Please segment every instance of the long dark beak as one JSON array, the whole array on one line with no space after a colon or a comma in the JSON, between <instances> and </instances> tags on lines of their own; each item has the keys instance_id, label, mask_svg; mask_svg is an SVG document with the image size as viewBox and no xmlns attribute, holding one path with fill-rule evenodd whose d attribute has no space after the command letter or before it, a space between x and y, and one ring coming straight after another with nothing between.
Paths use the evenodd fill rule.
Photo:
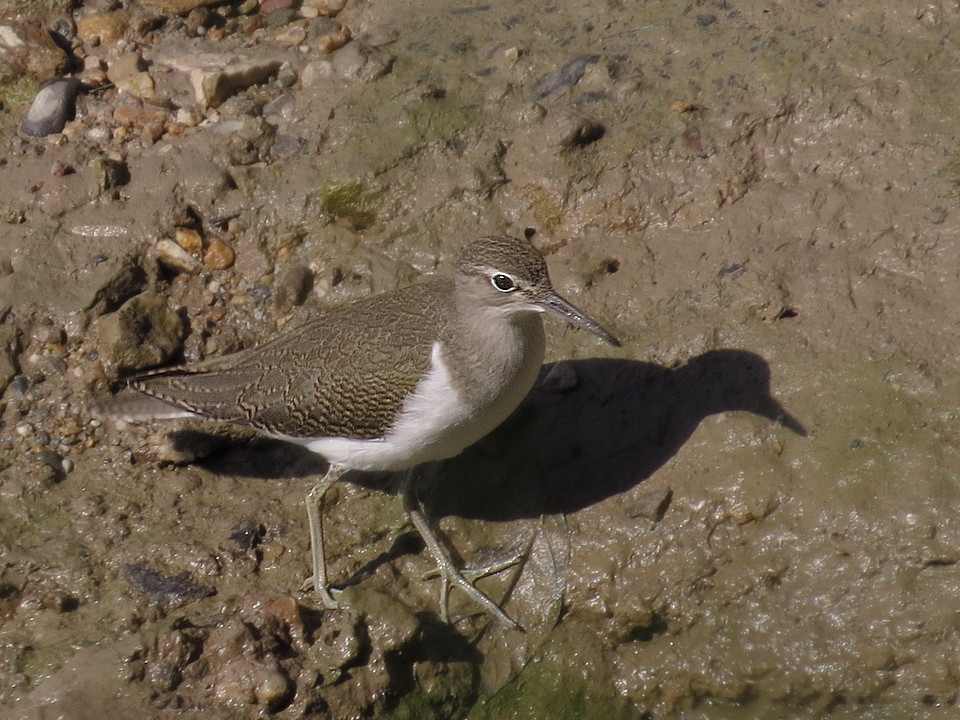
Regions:
<instances>
[{"instance_id":1,"label":"long dark beak","mask_svg":"<svg viewBox=\"0 0 960 720\"><path fill-rule=\"evenodd\" d=\"M620 341L598 323L559 295L554 292L537 300L537 304L550 313L565 320L574 326L592 333L611 345L621 347Z\"/></svg>"}]
</instances>

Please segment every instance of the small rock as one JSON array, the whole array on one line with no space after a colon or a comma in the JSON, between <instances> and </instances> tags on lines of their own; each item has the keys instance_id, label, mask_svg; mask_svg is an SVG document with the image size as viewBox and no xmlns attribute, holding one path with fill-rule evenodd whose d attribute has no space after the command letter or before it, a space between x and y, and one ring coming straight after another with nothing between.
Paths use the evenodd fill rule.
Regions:
<instances>
[{"instance_id":1,"label":"small rock","mask_svg":"<svg viewBox=\"0 0 960 720\"><path fill-rule=\"evenodd\" d=\"M259 10L260 14L266 15L279 10L290 9L293 4L292 0L263 0L260 4Z\"/></svg>"},{"instance_id":2,"label":"small rock","mask_svg":"<svg viewBox=\"0 0 960 720\"><path fill-rule=\"evenodd\" d=\"M38 137L42 137L62 131L67 121L73 118L75 111L75 100L80 88L80 82L73 78L64 78L47 84L38 93L20 126L20 130L23 134Z\"/></svg>"},{"instance_id":3,"label":"small rock","mask_svg":"<svg viewBox=\"0 0 960 720\"><path fill-rule=\"evenodd\" d=\"M311 33L317 36L313 43L316 48L325 54L329 54L343 47L351 40L352 34L349 27L334 21L328 21L325 28L318 32Z\"/></svg>"},{"instance_id":4,"label":"small rock","mask_svg":"<svg viewBox=\"0 0 960 720\"><path fill-rule=\"evenodd\" d=\"M199 272L202 266L198 259L178 245L175 241L168 239L161 239L155 246L158 261L170 268L179 272L192 273L190 274Z\"/></svg>"},{"instance_id":5,"label":"small rock","mask_svg":"<svg viewBox=\"0 0 960 720\"><path fill-rule=\"evenodd\" d=\"M320 85L332 76L333 70L332 63L328 60L311 61L306 65L301 73L301 83L304 88L310 88Z\"/></svg>"},{"instance_id":6,"label":"small rock","mask_svg":"<svg viewBox=\"0 0 960 720\"><path fill-rule=\"evenodd\" d=\"M287 46L298 46L303 44L306 38L306 29L300 25L292 24L286 24L272 34L275 41Z\"/></svg>"},{"instance_id":7,"label":"small rock","mask_svg":"<svg viewBox=\"0 0 960 720\"><path fill-rule=\"evenodd\" d=\"M700 109L698 105L684 100L676 100L671 103L670 107L670 111L678 114L694 112Z\"/></svg>"},{"instance_id":8,"label":"small rock","mask_svg":"<svg viewBox=\"0 0 960 720\"><path fill-rule=\"evenodd\" d=\"M584 147L598 141L605 135L605 129L603 125L593 120L574 113L564 112L555 113L551 112L547 116L542 126L543 139L542 144L562 152Z\"/></svg>"},{"instance_id":9,"label":"small rock","mask_svg":"<svg viewBox=\"0 0 960 720\"><path fill-rule=\"evenodd\" d=\"M368 82L372 81L390 72L393 63L394 57L383 51L369 46L364 43L357 41L349 44L333 55L332 64L334 71L343 78Z\"/></svg>"},{"instance_id":10,"label":"small rock","mask_svg":"<svg viewBox=\"0 0 960 720\"><path fill-rule=\"evenodd\" d=\"M166 129L165 124L160 122L152 122L142 126L140 136L143 147L149 147L156 143L163 135Z\"/></svg>"},{"instance_id":11,"label":"small rock","mask_svg":"<svg viewBox=\"0 0 960 720\"><path fill-rule=\"evenodd\" d=\"M177 244L186 251L192 254L197 254L202 250L203 244L201 236L196 230L189 228L176 228L174 237Z\"/></svg>"},{"instance_id":12,"label":"small rock","mask_svg":"<svg viewBox=\"0 0 960 720\"><path fill-rule=\"evenodd\" d=\"M633 519L644 518L654 522L660 522L670 505L673 494L671 488L660 488L646 491L634 499L625 509L627 516Z\"/></svg>"},{"instance_id":13,"label":"small rock","mask_svg":"<svg viewBox=\"0 0 960 720\"><path fill-rule=\"evenodd\" d=\"M22 76L26 76L38 82L48 82L70 70L70 62L66 54L52 39L49 33L37 23L8 21L0 25L0 82L5 83L16 81Z\"/></svg>"},{"instance_id":14,"label":"small rock","mask_svg":"<svg viewBox=\"0 0 960 720\"><path fill-rule=\"evenodd\" d=\"M288 117L294 105L295 96L291 93L283 93L264 105L262 111L263 117L270 121L271 118L281 118Z\"/></svg>"},{"instance_id":15,"label":"small rock","mask_svg":"<svg viewBox=\"0 0 960 720\"><path fill-rule=\"evenodd\" d=\"M235 261L235 251L225 242L219 238L215 238L209 245L204 255L203 261L204 265L211 269L220 270L226 269L232 267Z\"/></svg>"},{"instance_id":16,"label":"small rock","mask_svg":"<svg viewBox=\"0 0 960 720\"><path fill-rule=\"evenodd\" d=\"M264 27L273 30L277 30L294 23L298 20L298 14L294 9L290 8L277 10L267 15L258 15L259 18L264 21Z\"/></svg>"},{"instance_id":17,"label":"small rock","mask_svg":"<svg viewBox=\"0 0 960 720\"><path fill-rule=\"evenodd\" d=\"M122 38L130 24L131 18L129 12L121 9L109 12L89 14L80 18L76 22L78 36L86 45L91 46L111 44Z\"/></svg>"},{"instance_id":18,"label":"small rock","mask_svg":"<svg viewBox=\"0 0 960 720\"><path fill-rule=\"evenodd\" d=\"M285 700L290 691L289 681L277 664L275 662L257 668L253 675L253 692L258 704L269 709L276 708Z\"/></svg>"},{"instance_id":19,"label":"small rock","mask_svg":"<svg viewBox=\"0 0 960 720\"><path fill-rule=\"evenodd\" d=\"M302 139L293 135L286 133L282 133L277 135L270 149L271 156L275 158L281 158L292 157L299 154L303 149L304 143Z\"/></svg>"},{"instance_id":20,"label":"small rock","mask_svg":"<svg viewBox=\"0 0 960 720\"><path fill-rule=\"evenodd\" d=\"M334 16L340 12L346 4L346 0L303 0L300 10L301 15L305 17Z\"/></svg>"},{"instance_id":21,"label":"small rock","mask_svg":"<svg viewBox=\"0 0 960 720\"><path fill-rule=\"evenodd\" d=\"M142 369L162 364L180 350L186 332L184 323L180 315L168 308L165 299L153 293L145 292L130 299L115 312L103 317L100 323L98 349L105 366L119 372Z\"/></svg>"},{"instance_id":22,"label":"small rock","mask_svg":"<svg viewBox=\"0 0 960 720\"><path fill-rule=\"evenodd\" d=\"M301 305L306 300L313 288L313 275L306 265L296 264L289 267L280 275L276 289L276 304L281 310L286 310L292 307Z\"/></svg>"},{"instance_id":23,"label":"small rock","mask_svg":"<svg viewBox=\"0 0 960 720\"><path fill-rule=\"evenodd\" d=\"M122 55L110 65L107 71L107 77L121 92L144 98L154 97L155 88L152 76L146 70L146 64L138 52L131 52Z\"/></svg>"},{"instance_id":24,"label":"small rock","mask_svg":"<svg viewBox=\"0 0 960 720\"><path fill-rule=\"evenodd\" d=\"M203 118L200 113L192 109L186 108L181 108L177 110L175 118L177 123L181 124L187 127L193 127L199 124Z\"/></svg>"},{"instance_id":25,"label":"small rock","mask_svg":"<svg viewBox=\"0 0 960 720\"><path fill-rule=\"evenodd\" d=\"M296 68L288 61L284 61L278 71L276 79L277 82L280 87L289 88L296 84L299 78Z\"/></svg>"},{"instance_id":26,"label":"small rock","mask_svg":"<svg viewBox=\"0 0 960 720\"><path fill-rule=\"evenodd\" d=\"M166 14L181 15L186 15L197 8L207 6L221 4L224 0L141 0L141 4L146 6L158 8Z\"/></svg>"}]
</instances>

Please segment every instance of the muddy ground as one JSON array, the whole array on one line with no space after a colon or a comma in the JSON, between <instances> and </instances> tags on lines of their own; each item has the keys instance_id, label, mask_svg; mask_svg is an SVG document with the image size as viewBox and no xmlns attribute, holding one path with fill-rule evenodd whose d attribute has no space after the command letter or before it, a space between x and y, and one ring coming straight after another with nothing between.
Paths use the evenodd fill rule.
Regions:
<instances>
[{"instance_id":1,"label":"muddy ground","mask_svg":"<svg viewBox=\"0 0 960 720\"><path fill-rule=\"evenodd\" d=\"M552 2L454 3L428 0L268 3L127 2L5 2L8 19L59 33L66 65L17 71L4 79L0 173L0 711L5 717L402 718L955 718L960 681L960 547L956 329L960 320L959 7L948 2ZM134 370L217 355L259 342L321 309L443 272L470 238L500 232L529 236L546 253L556 287L622 337L619 351L548 319L550 365L528 401L505 426L425 480L421 496L467 563L526 550L523 566L481 583L527 631L504 630L455 592L452 624L441 623L429 558L407 525L389 477L356 477L338 487L327 519L332 574L345 589L345 609L327 612L300 586L310 572L303 496L323 460L281 443L233 435L213 442L204 426L121 426L91 418L88 404ZM60 133L33 138L17 131L41 83L70 70L84 82L75 117ZM213 95L194 81L213 64ZM243 78L216 75L251 62Z\"/></svg>"}]
</instances>

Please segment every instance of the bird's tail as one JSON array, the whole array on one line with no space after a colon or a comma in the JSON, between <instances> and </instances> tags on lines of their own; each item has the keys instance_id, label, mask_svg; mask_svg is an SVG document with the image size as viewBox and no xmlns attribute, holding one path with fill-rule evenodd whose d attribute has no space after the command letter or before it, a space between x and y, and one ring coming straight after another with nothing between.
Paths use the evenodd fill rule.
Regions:
<instances>
[{"instance_id":1,"label":"bird's tail","mask_svg":"<svg viewBox=\"0 0 960 720\"><path fill-rule=\"evenodd\" d=\"M107 418L116 418L128 421L173 419L197 417L196 414L163 401L157 398L145 395L131 390L125 389L115 395L102 397L92 403L89 409L91 414L96 417Z\"/></svg>"}]
</instances>

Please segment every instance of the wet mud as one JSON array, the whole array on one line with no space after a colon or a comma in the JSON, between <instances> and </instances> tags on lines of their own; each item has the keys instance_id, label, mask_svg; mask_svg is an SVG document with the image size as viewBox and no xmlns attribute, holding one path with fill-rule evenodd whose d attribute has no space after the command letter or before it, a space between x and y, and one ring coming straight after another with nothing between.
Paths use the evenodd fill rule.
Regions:
<instances>
[{"instance_id":1,"label":"wet mud","mask_svg":"<svg viewBox=\"0 0 960 720\"><path fill-rule=\"evenodd\" d=\"M776 4L755 2L454 3L316 0L243 2L8 2L0 40L0 180L0 712L5 717L361 718L950 718L957 712L960 572L957 326L960 314L958 10L950 3ZM90 403L139 369L221 355L255 344L323 309L450 270L456 252L479 234L529 236L547 257L555 287L623 340L619 350L548 319L548 364L531 396L503 426L459 457L423 472L420 495L434 520L468 566L523 553L524 562L480 583L526 630L505 630L454 591L451 624L441 622L430 560L404 514L390 475L354 475L331 491L326 516L331 573L344 590L344 609L328 611L301 587L310 572L304 496L324 460L289 445L199 423L126 425L91 417ZM79 78L79 94L33 105L44 84L67 74Z\"/></svg>"}]
</instances>

